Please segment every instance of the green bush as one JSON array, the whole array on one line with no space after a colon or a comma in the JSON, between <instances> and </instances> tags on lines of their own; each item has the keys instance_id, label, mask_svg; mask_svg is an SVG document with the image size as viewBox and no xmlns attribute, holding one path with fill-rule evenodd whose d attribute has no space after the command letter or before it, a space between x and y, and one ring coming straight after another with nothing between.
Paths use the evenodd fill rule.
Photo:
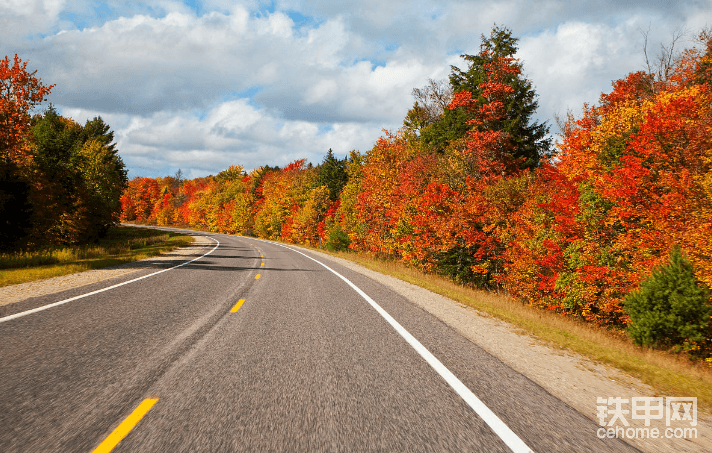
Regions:
<instances>
[{"instance_id":1,"label":"green bush","mask_svg":"<svg viewBox=\"0 0 712 453\"><path fill-rule=\"evenodd\" d=\"M712 311L709 301L710 297L708 290L696 281L692 265L683 255L679 247L675 247L671 252L669 264L656 268L653 272L640 286L639 290L629 293L623 303L632 321L627 331L636 344L663 349L674 348L693 349L695 345L705 340L705 335Z\"/></svg>"},{"instance_id":2,"label":"green bush","mask_svg":"<svg viewBox=\"0 0 712 453\"><path fill-rule=\"evenodd\" d=\"M338 224L329 234L328 239L325 245L328 251L347 251L350 244L350 240L346 232L345 233Z\"/></svg>"}]
</instances>

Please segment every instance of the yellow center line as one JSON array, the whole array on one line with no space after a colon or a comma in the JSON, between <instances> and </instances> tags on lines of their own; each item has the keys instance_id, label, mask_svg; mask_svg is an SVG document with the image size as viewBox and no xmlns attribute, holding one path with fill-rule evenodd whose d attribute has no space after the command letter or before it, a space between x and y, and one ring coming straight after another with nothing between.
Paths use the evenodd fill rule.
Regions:
<instances>
[{"instance_id":1,"label":"yellow center line","mask_svg":"<svg viewBox=\"0 0 712 453\"><path fill-rule=\"evenodd\" d=\"M230 311L232 313L234 313L238 311L241 306L245 301L245 299L240 299Z\"/></svg>"},{"instance_id":2,"label":"yellow center line","mask_svg":"<svg viewBox=\"0 0 712 453\"><path fill-rule=\"evenodd\" d=\"M158 398L153 399L146 399L119 425L92 453L108 453L127 435L146 414L158 400Z\"/></svg>"},{"instance_id":3,"label":"yellow center line","mask_svg":"<svg viewBox=\"0 0 712 453\"><path fill-rule=\"evenodd\" d=\"M260 274L256 274L255 279L258 279L262 276Z\"/></svg>"}]
</instances>

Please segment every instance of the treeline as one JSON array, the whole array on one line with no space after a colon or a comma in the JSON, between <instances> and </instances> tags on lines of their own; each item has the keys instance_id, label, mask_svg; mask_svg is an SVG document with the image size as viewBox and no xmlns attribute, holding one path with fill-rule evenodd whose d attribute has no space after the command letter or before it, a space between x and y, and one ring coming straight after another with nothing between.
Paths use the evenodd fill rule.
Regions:
<instances>
[{"instance_id":1,"label":"treeline","mask_svg":"<svg viewBox=\"0 0 712 453\"><path fill-rule=\"evenodd\" d=\"M113 133L99 116L83 125L61 116L51 106L42 114L32 115L32 110L44 101L53 86L45 86L16 55L12 62L7 56L0 64L0 251L9 251L40 248L52 245L85 243L103 237L110 226L118 222L121 207L119 198L127 186L127 172L113 142Z\"/></svg>"},{"instance_id":2,"label":"treeline","mask_svg":"<svg viewBox=\"0 0 712 453\"><path fill-rule=\"evenodd\" d=\"M452 68L449 83L431 82L429 86L414 91L417 100L405 119L403 129L380 138L372 149L363 154L355 151L345 160L336 159L331 151L318 166L299 160L284 168L263 167L247 173L237 165L214 176L189 180L174 177L133 179L122 198L122 220L164 225L185 225L217 232L249 235L335 249L349 248L399 260L447 276L465 284L504 291L532 305L607 326L648 326L635 340L650 346L683 348L699 355L711 351L709 287L712 283L712 44L709 33L702 33L703 50L690 49L652 71L632 73L614 83L612 93L601 95L598 105L585 105L579 118L567 117L559 144L550 143L548 125L533 121L538 99L531 84L522 74L522 64L514 58L518 43L509 30L495 27L476 55L464 55L467 69Z\"/></svg>"}]
</instances>

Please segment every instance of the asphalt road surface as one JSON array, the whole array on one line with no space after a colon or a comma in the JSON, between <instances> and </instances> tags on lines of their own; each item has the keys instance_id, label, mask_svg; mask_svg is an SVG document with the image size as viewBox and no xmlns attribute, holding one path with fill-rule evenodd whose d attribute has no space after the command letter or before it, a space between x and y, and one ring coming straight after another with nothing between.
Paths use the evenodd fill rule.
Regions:
<instances>
[{"instance_id":1,"label":"asphalt road surface","mask_svg":"<svg viewBox=\"0 0 712 453\"><path fill-rule=\"evenodd\" d=\"M157 261L153 269L12 305L0 321L0 452L83 452L102 451L129 452L269 451L286 452L339 451L434 452L498 451L577 452L636 451L618 439L599 439L595 434L598 426L428 313L381 284L320 257L317 261L282 245L245 237L205 234L216 241L212 252L194 261ZM25 311L85 295L90 294L31 314Z\"/></svg>"}]
</instances>

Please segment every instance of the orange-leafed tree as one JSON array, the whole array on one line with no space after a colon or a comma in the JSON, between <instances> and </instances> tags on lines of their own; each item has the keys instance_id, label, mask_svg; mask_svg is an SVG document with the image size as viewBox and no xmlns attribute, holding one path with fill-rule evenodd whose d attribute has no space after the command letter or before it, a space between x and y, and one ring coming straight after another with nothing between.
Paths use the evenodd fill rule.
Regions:
<instances>
[{"instance_id":1,"label":"orange-leafed tree","mask_svg":"<svg viewBox=\"0 0 712 453\"><path fill-rule=\"evenodd\" d=\"M441 121L425 129L422 134L426 143L438 144L438 136L445 139L442 163L448 187L459 192L462 198L461 205L454 215L461 219L442 235L443 244L452 244L451 248L441 253L437 265L438 271L462 281L488 287L497 287L504 271L504 252L506 245L502 237L527 189L529 178L525 173L537 168L541 160L549 155L550 141L547 137L548 126L532 120L538 104L531 83L521 75L522 65L514 56L517 50L517 39L511 36L511 31L494 26L490 38L484 37L479 54L463 56L471 64L466 71L454 68L450 79L455 93Z\"/></svg>"},{"instance_id":2,"label":"orange-leafed tree","mask_svg":"<svg viewBox=\"0 0 712 453\"><path fill-rule=\"evenodd\" d=\"M23 247L32 231L32 215L33 209L31 198L34 186L32 175L32 155L29 141L32 109L45 100L53 85L46 86L35 76L36 72L27 71L27 62L23 62L16 54L11 61L7 56L0 61L0 210L3 214L0 219L0 250L12 250L19 247Z\"/></svg>"},{"instance_id":3,"label":"orange-leafed tree","mask_svg":"<svg viewBox=\"0 0 712 453\"><path fill-rule=\"evenodd\" d=\"M32 109L45 100L54 85L45 86L35 75L37 71L29 72L27 68L27 62L23 62L16 54L12 61L6 56L0 63L0 153L3 158L7 158L21 166L32 156L27 146L27 137L29 132Z\"/></svg>"},{"instance_id":4,"label":"orange-leafed tree","mask_svg":"<svg viewBox=\"0 0 712 453\"><path fill-rule=\"evenodd\" d=\"M614 83L612 93L602 95L598 106L585 106L582 119L568 121L556 167L543 167L528 199L522 206L509 251L509 272L506 285L511 292L535 305L542 305L595 322L625 324L629 320L622 304L623 298L649 275L655 267L664 263L673 247L680 245L689 256L701 281L709 281L711 225L709 219L712 194L710 190L710 86L693 76L699 69L700 55L688 51L664 80L651 80L650 74L634 73Z\"/></svg>"},{"instance_id":5,"label":"orange-leafed tree","mask_svg":"<svg viewBox=\"0 0 712 453\"><path fill-rule=\"evenodd\" d=\"M289 241L301 237L306 237L307 233L301 230L305 224L297 224L298 231L293 231L295 220L295 216L305 204L316 182L318 176L316 168L306 166L306 159L300 159L277 171L269 171L261 176L260 183L256 190L257 198L255 205L254 231L258 236L275 239L279 238Z\"/></svg>"},{"instance_id":6,"label":"orange-leafed tree","mask_svg":"<svg viewBox=\"0 0 712 453\"><path fill-rule=\"evenodd\" d=\"M355 227L355 231L347 231L351 240L351 247L357 250L366 250L379 255L388 256L397 255L397 224L402 213L403 203L394 196L397 182L405 164L417 153L416 144L409 140L402 132L388 133L379 139L374 147L365 154L358 181L360 188L354 208L355 219L351 221ZM352 200L345 200L344 207L352 203Z\"/></svg>"}]
</instances>

